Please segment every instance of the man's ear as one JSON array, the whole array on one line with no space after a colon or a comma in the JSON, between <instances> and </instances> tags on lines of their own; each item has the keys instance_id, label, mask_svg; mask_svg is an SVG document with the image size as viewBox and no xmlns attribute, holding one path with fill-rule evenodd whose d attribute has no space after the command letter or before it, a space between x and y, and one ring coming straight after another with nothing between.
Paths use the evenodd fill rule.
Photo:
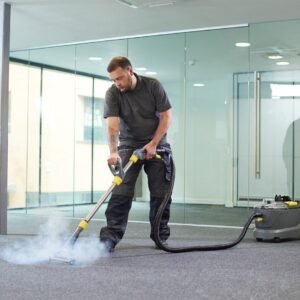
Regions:
<instances>
[{"instance_id":1,"label":"man's ear","mask_svg":"<svg viewBox=\"0 0 300 300\"><path fill-rule=\"evenodd\" d=\"M130 75L132 76L133 74L133 70L131 66L128 66L127 69Z\"/></svg>"}]
</instances>

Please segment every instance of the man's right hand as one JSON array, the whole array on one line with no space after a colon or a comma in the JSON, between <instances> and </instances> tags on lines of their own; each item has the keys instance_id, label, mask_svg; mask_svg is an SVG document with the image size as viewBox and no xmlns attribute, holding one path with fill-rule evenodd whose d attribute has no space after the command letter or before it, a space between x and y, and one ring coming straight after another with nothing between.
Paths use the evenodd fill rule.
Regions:
<instances>
[{"instance_id":1,"label":"man's right hand","mask_svg":"<svg viewBox=\"0 0 300 300\"><path fill-rule=\"evenodd\" d=\"M118 153L119 152L113 152L112 154L111 152L107 160L107 161L109 165L117 165L118 161L121 161L121 159Z\"/></svg>"}]
</instances>

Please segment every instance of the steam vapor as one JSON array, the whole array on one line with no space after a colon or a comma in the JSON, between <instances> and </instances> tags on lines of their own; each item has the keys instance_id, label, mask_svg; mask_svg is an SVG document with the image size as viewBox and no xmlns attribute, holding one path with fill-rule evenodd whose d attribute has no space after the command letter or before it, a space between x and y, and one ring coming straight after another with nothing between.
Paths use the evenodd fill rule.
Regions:
<instances>
[{"instance_id":1,"label":"steam vapor","mask_svg":"<svg viewBox=\"0 0 300 300\"><path fill-rule=\"evenodd\" d=\"M58 254L63 255L67 258L71 258L75 260L75 265L86 265L91 264L100 258L108 255L103 244L99 243L99 238L95 236L85 237L79 238L73 247L66 247L65 244L70 236L66 229L68 228L68 223L66 219L56 213L51 215L45 224L41 225L38 235L32 239L15 242L3 249L0 254L0 258L10 263L24 265L33 264L48 263L50 258L55 256Z\"/></svg>"}]
</instances>

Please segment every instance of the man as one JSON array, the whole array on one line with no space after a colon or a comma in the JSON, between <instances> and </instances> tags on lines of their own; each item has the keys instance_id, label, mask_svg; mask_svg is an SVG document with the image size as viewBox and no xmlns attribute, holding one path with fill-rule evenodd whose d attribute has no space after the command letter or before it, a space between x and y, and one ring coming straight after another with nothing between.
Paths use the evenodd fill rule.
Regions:
<instances>
[{"instance_id":1,"label":"man","mask_svg":"<svg viewBox=\"0 0 300 300\"><path fill-rule=\"evenodd\" d=\"M108 251L111 252L124 235L132 202L136 180L143 165L148 178L148 184L150 192L150 212L149 216L151 227L150 236L153 240L153 223L158 209L170 184L168 180L166 161L155 158L155 154L162 149L171 155L170 145L166 142L166 134L172 120L171 105L167 95L160 82L155 79L136 75L128 58L121 56L112 58L107 68L110 77L114 83L108 90L105 97L104 117L107 121L109 151L108 164L115 165L121 160L123 167L127 163L134 150L143 148L145 152L145 159L137 162L127 172L122 184L114 188L105 213L108 225L100 230L100 241L104 243ZM170 232L168 225L171 199L164 212L160 228L160 239L164 242L168 239Z\"/></svg>"}]
</instances>

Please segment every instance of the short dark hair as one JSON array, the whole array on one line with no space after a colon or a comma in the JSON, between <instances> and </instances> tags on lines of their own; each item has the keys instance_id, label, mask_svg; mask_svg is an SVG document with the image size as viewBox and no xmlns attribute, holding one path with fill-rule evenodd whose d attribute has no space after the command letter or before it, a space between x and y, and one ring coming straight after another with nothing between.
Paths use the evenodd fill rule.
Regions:
<instances>
[{"instance_id":1,"label":"short dark hair","mask_svg":"<svg viewBox=\"0 0 300 300\"><path fill-rule=\"evenodd\" d=\"M109 73L115 71L118 67L122 67L120 68L125 69L130 66L131 67L132 67L131 63L127 57L121 56L117 56L113 58L112 58L110 62L107 67L107 72Z\"/></svg>"}]
</instances>

